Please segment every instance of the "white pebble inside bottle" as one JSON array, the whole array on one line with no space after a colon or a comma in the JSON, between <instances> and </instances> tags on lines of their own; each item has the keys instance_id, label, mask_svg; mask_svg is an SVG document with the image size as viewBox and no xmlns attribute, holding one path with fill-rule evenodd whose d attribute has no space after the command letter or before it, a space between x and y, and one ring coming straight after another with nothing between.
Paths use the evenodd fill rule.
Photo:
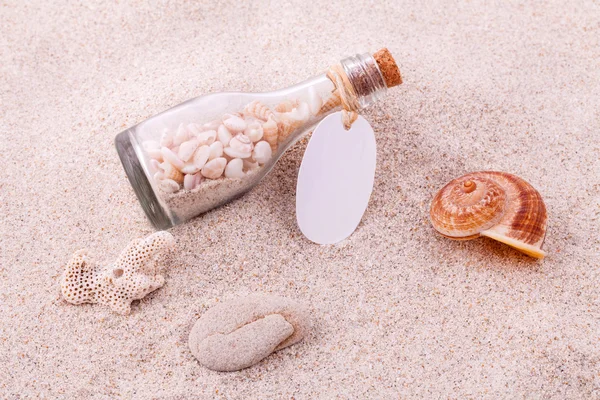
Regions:
<instances>
[{"instance_id":1,"label":"white pebble inside bottle","mask_svg":"<svg viewBox=\"0 0 600 400\"><path fill-rule=\"evenodd\" d=\"M216 179L220 177L223 173L227 163L227 159L220 157L213 160L207 162L202 169L201 172L203 176L209 179Z\"/></svg>"},{"instance_id":2,"label":"white pebble inside bottle","mask_svg":"<svg viewBox=\"0 0 600 400\"><path fill-rule=\"evenodd\" d=\"M210 155L210 147L207 145L203 145L198 148L195 153L193 159L193 163L195 167L199 170L202 169L208 160Z\"/></svg>"},{"instance_id":3,"label":"white pebble inside bottle","mask_svg":"<svg viewBox=\"0 0 600 400\"><path fill-rule=\"evenodd\" d=\"M184 177L184 188L187 190L192 190L196 188L201 182L202 180L202 176L199 172L195 174L189 174Z\"/></svg>"},{"instance_id":4,"label":"white pebble inside bottle","mask_svg":"<svg viewBox=\"0 0 600 400\"><path fill-rule=\"evenodd\" d=\"M233 136L229 130L223 125L218 126L218 139L223 145L224 146L228 146L230 141L231 140Z\"/></svg>"},{"instance_id":5,"label":"white pebble inside bottle","mask_svg":"<svg viewBox=\"0 0 600 400\"><path fill-rule=\"evenodd\" d=\"M261 141L256 144L252 153L252 158L260 164L265 164L272 156L272 151L271 147L269 143L265 141Z\"/></svg>"},{"instance_id":6,"label":"white pebble inside bottle","mask_svg":"<svg viewBox=\"0 0 600 400\"><path fill-rule=\"evenodd\" d=\"M162 134L161 136L160 143L161 147L171 147L173 144L173 138L168 129L164 129Z\"/></svg>"},{"instance_id":7,"label":"white pebble inside bottle","mask_svg":"<svg viewBox=\"0 0 600 400\"><path fill-rule=\"evenodd\" d=\"M206 131L201 133L197 135L197 138L201 146L202 145L210 145L215 141L217 134L217 132L213 130L209 130L211 131Z\"/></svg>"},{"instance_id":8,"label":"white pebble inside bottle","mask_svg":"<svg viewBox=\"0 0 600 400\"><path fill-rule=\"evenodd\" d=\"M238 158L234 158L234 159L230 161L227 165L225 169L225 177L230 178L242 178L244 175L243 169L244 165L244 161L242 159Z\"/></svg>"},{"instance_id":9,"label":"white pebble inside bottle","mask_svg":"<svg viewBox=\"0 0 600 400\"><path fill-rule=\"evenodd\" d=\"M261 123L257 121L252 121L254 122L249 123L244 133L253 143L258 142L263 136L263 128Z\"/></svg>"},{"instance_id":10,"label":"white pebble inside bottle","mask_svg":"<svg viewBox=\"0 0 600 400\"><path fill-rule=\"evenodd\" d=\"M220 141L216 141L210 145L210 149L209 158L207 159L211 160L222 156L224 147L222 143Z\"/></svg>"},{"instance_id":11,"label":"white pebble inside bottle","mask_svg":"<svg viewBox=\"0 0 600 400\"><path fill-rule=\"evenodd\" d=\"M198 140L194 138L192 139L187 141L181 144L179 148L178 155L181 160L185 162L189 161L192 157L199 146L200 144Z\"/></svg>"},{"instance_id":12,"label":"white pebble inside bottle","mask_svg":"<svg viewBox=\"0 0 600 400\"><path fill-rule=\"evenodd\" d=\"M200 169L195 164L191 163L186 163L184 167L181 170L182 173L187 174L193 174L197 173Z\"/></svg>"},{"instance_id":13,"label":"white pebble inside bottle","mask_svg":"<svg viewBox=\"0 0 600 400\"><path fill-rule=\"evenodd\" d=\"M161 151L164 161L166 161L173 165L176 168L180 170L184 167L185 163L179 158L177 154L175 154L172 150L167 147L163 147L162 146Z\"/></svg>"},{"instance_id":14,"label":"white pebble inside bottle","mask_svg":"<svg viewBox=\"0 0 600 400\"><path fill-rule=\"evenodd\" d=\"M178 128L176 133L173 139L173 144L177 146L186 141L190 138L190 136L186 126L182 123L181 123Z\"/></svg>"}]
</instances>

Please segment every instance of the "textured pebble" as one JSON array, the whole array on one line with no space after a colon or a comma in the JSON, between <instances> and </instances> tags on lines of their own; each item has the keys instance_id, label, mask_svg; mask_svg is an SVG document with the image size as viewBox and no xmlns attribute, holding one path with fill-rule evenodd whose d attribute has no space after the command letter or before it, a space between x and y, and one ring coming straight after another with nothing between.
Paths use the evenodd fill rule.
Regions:
<instances>
[{"instance_id":1,"label":"textured pebble","mask_svg":"<svg viewBox=\"0 0 600 400\"><path fill-rule=\"evenodd\" d=\"M202 365L210 369L221 371L234 371L249 367L259 362L273 352L299 342L306 334L310 327L308 312L302 305L293 300L273 295L255 294L221 303L210 309L196 322L189 336L189 345L192 353Z\"/></svg>"}]
</instances>

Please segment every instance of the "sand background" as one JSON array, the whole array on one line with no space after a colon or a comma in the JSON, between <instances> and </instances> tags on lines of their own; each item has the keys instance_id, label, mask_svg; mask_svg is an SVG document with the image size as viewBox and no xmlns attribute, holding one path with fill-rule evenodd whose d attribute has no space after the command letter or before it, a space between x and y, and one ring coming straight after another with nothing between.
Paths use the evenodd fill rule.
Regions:
<instances>
[{"instance_id":1,"label":"sand background","mask_svg":"<svg viewBox=\"0 0 600 400\"><path fill-rule=\"evenodd\" d=\"M600 398L600 3L592 1L481 2L327 1L100 2L8 1L0 5L1 164L0 185L0 398L169 399L200 398L540 398L563 399ZM193 96L224 90L269 91L309 78L345 56L376 49L387 45L399 62L406 82L365 115L378 133L378 173L369 208L355 234L337 246L317 246L304 239L295 225L295 179L305 144L293 147L261 185L240 200L171 230L181 249L166 274L167 284L134 306L131 316L121 317L98 305L71 306L59 298L59 277L72 252L87 247L102 262L111 262L129 241L152 232L121 167L112 140L118 132ZM427 221L430 198L447 181L471 170L500 169L524 177L543 194L549 213L546 260L538 262L488 239L457 243L436 235ZM259 290L309 302L316 325L309 339L276 354L254 367L237 373L215 373L200 367L187 349L187 335L197 317L218 301Z\"/></svg>"}]
</instances>

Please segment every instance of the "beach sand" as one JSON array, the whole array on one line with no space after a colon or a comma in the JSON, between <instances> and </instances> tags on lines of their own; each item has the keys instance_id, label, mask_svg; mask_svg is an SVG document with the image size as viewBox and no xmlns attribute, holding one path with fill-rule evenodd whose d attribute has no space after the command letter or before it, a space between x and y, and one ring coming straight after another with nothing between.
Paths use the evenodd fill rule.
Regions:
<instances>
[{"instance_id":1,"label":"beach sand","mask_svg":"<svg viewBox=\"0 0 600 400\"><path fill-rule=\"evenodd\" d=\"M140 2L24 2L9 0L0 6L0 166L0 398L131 399L497 398L600 399L600 5L596 2L539 1L491 6L488 2L327 1L191 2L163 5ZM134 305L130 316L120 316L99 305L72 306L60 298L59 283L64 266L75 251L86 247L102 262L111 263L130 241L153 232L128 182L113 145L114 136L126 128L194 96L219 91L269 91L290 85L321 72L340 58L388 46L400 66L405 82L364 115L375 128L378 144L377 176L369 207L354 235L334 246L318 246L305 239L296 227L294 194L297 173L306 141L293 147L259 186L242 198L172 230L180 249L165 274L166 285ZM428 221L429 204L435 192L451 179L471 171L490 169L511 172L529 181L544 196L549 214L545 261L536 261L488 238L458 243L437 235ZM216 373L201 367L188 350L187 338L192 325L209 307L224 300L255 292L273 293L308 303L315 326L306 340L276 353L254 367L235 373Z\"/></svg>"}]
</instances>

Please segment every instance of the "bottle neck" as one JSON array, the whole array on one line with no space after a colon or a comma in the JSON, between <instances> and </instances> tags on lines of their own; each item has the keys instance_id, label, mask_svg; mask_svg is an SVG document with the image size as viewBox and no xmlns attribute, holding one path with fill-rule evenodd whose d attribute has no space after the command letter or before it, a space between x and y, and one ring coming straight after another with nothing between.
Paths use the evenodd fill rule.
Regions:
<instances>
[{"instance_id":1,"label":"bottle neck","mask_svg":"<svg viewBox=\"0 0 600 400\"><path fill-rule=\"evenodd\" d=\"M387 87L382 73L375 59L372 55L367 53L360 54L346 58L339 62L350 84L351 88L346 88L345 95L353 97L354 102L356 109L351 111L360 111L378 101L384 97L387 91ZM338 82L334 82L338 86Z\"/></svg>"}]
</instances>

